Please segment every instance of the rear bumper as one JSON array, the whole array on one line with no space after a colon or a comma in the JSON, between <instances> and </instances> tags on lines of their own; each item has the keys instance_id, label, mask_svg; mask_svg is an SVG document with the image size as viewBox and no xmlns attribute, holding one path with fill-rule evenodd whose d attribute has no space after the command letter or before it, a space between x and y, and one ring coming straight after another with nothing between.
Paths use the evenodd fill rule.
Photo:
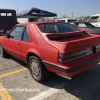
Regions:
<instances>
[{"instance_id":1,"label":"rear bumper","mask_svg":"<svg viewBox=\"0 0 100 100\"><path fill-rule=\"evenodd\" d=\"M77 65L74 67L67 68L67 65L66 68L58 65L58 66L47 62L43 62L47 69L52 72L62 75L67 77L71 77L76 75L92 67L96 65L100 62L100 55L99 57L91 60L85 63L78 65Z\"/></svg>"},{"instance_id":2,"label":"rear bumper","mask_svg":"<svg viewBox=\"0 0 100 100\"><path fill-rule=\"evenodd\" d=\"M58 66L55 66L55 65L44 62L44 65L55 69L66 73L70 73L69 74L83 69L95 64L97 64L100 60L100 58L96 59L90 62L88 62L82 65L74 67L67 69L62 68Z\"/></svg>"}]
</instances>

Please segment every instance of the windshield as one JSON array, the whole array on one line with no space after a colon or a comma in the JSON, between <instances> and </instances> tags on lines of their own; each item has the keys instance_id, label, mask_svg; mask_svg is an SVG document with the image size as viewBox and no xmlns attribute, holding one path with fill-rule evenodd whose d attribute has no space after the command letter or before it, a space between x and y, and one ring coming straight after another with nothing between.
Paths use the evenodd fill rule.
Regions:
<instances>
[{"instance_id":1,"label":"windshield","mask_svg":"<svg viewBox=\"0 0 100 100\"><path fill-rule=\"evenodd\" d=\"M91 24L87 22L83 22L79 23L74 23L76 24L78 28L91 28L95 27Z\"/></svg>"},{"instance_id":2,"label":"windshield","mask_svg":"<svg viewBox=\"0 0 100 100\"><path fill-rule=\"evenodd\" d=\"M45 33L57 33L68 32L72 32L78 30L69 25L64 23L47 23L45 24L39 24L38 26L41 31Z\"/></svg>"},{"instance_id":3,"label":"windshield","mask_svg":"<svg viewBox=\"0 0 100 100\"><path fill-rule=\"evenodd\" d=\"M99 16L92 16L88 21L91 23L98 22Z\"/></svg>"}]
</instances>

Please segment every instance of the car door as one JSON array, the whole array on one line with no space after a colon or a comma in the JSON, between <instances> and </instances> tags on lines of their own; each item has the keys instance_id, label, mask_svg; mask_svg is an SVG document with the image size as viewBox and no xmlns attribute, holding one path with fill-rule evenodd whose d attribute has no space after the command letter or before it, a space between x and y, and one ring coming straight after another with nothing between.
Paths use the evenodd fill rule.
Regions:
<instances>
[{"instance_id":1,"label":"car door","mask_svg":"<svg viewBox=\"0 0 100 100\"><path fill-rule=\"evenodd\" d=\"M9 51L9 53L15 57L19 59L22 59L21 52L21 44L23 32L25 28L25 26L16 26L10 34L10 36L8 40L8 43L9 47L8 45Z\"/></svg>"},{"instance_id":2,"label":"car door","mask_svg":"<svg viewBox=\"0 0 100 100\"><path fill-rule=\"evenodd\" d=\"M28 33L27 27L26 27L23 33L23 35L21 45L22 58L23 61L26 61L27 53L30 47L30 43L31 45L30 41L30 37Z\"/></svg>"}]
</instances>

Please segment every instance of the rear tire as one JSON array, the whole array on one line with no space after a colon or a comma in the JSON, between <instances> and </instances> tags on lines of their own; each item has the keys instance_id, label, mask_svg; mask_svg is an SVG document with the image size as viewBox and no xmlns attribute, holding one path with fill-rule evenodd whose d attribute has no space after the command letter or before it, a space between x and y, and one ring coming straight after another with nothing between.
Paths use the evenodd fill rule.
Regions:
<instances>
[{"instance_id":1,"label":"rear tire","mask_svg":"<svg viewBox=\"0 0 100 100\"><path fill-rule=\"evenodd\" d=\"M30 72L32 76L35 81L39 82L43 81L48 78L49 74L49 72L45 67L42 62L39 58L35 56L31 56L28 61L28 65Z\"/></svg>"},{"instance_id":2,"label":"rear tire","mask_svg":"<svg viewBox=\"0 0 100 100\"><path fill-rule=\"evenodd\" d=\"M8 56L8 55L4 49L3 48L1 44L0 45L0 56L4 58Z\"/></svg>"}]
</instances>

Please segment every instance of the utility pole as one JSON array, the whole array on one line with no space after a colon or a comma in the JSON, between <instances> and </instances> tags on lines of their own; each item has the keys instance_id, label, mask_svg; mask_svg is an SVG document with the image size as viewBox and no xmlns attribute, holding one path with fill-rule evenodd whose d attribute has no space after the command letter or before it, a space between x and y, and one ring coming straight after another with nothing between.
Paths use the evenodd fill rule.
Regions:
<instances>
[{"instance_id":1,"label":"utility pole","mask_svg":"<svg viewBox=\"0 0 100 100\"><path fill-rule=\"evenodd\" d=\"M72 13L72 19L73 17L73 11Z\"/></svg>"},{"instance_id":2,"label":"utility pole","mask_svg":"<svg viewBox=\"0 0 100 100\"><path fill-rule=\"evenodd\" d=\"M17 6L16 12L18 13L18 8Z\"/></svg>"}]
</instances>

